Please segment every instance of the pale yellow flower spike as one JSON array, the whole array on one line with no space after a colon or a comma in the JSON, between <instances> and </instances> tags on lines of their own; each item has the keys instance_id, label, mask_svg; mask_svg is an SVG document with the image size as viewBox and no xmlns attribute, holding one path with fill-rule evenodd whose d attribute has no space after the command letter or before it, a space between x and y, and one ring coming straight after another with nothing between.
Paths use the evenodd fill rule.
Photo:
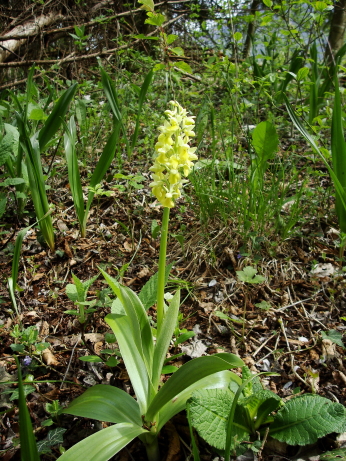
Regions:
<instances>
[{"instance_id":1,"label":"pale yellow flower spike","mask_svg":"<svg viewBox=\"0 0 346 461\"><path fill-rule=\"evenodd\" d=\"M153 181L150 185L153 194L164 207L172 208L175 204L175 200L181 196L181 189L185 181L181 176L188 176L193 166L193 161L197 160L197 156L195 155L196 147L189 147L190 137L196 136L193 130L195 125L194 116L187 117L187 111L175 101L169 102L173 106L173 110L166 110L165 113L168 119L164 121L163 125L159 127L160 134L158 137L158 141L155 146L154 164L151 168Z\"/></svg>"}]
</instances>

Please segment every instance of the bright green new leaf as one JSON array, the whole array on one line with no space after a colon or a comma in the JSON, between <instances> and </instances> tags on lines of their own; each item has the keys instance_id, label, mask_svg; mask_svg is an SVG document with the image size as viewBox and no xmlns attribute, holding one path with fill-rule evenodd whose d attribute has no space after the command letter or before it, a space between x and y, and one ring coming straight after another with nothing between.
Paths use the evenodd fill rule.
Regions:
<instances>
[{"instance_id":1,"label":"bright green new leaf","mask_svg":"<svg viewBox=\"0 0 346 461\"><path fill-rule=\"evenodd\" d=\"M278 136L274 125L267 121L263 121L258 124L254 130L252 134L253 146L259 158L259 162L262 163L273 157L277 150L278 146Z\"/></svg>"},{"instance_id":2,"label":"bright green new leaf","mask_svg":"<svg viewBox=\"0 0 346 461\"><path fill-rule=\"evenodd\" d=\"M153 0L137 0L142 4L141 8L146 10L147 11L153 12L154 10L154 4Z\"/></svg>"},{"instance_id":3,"label":"bright green new leaf","mask_svg":"<svg viewBox=\"0 0 346 461\"><path fill-rule=\"evenodd\" d=\"M261 283L265 281L264 277L260 275L256 275L257 273L257 269L256 269L251 266L247 266L241 271L236 271L238 279L243 282L246 283L250 283L254 284Z\"/></svg>"},{"instance_id":4,"label":"bright green new leaf","mask_svg":"<svg viewBox=\"0 0 346 461\"><path fill-rule=\"evenodd\" d=\"M148 18L145 20L145 24L148 24L153 25L159 27L163 26L162 25L165 21L165 16L159 13L149 12L147 14Z\"/></svg>"}]
</instances>

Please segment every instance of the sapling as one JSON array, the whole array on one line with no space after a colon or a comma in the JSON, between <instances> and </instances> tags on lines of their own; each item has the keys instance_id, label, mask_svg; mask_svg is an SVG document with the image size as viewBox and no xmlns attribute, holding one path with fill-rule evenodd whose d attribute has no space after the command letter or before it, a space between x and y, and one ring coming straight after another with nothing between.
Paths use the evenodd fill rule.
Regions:
<instances>
[{"instance_id":1,"label":"sapling","mask_svg":"<svg viewBox=\"0 0 346 461\"><path fill-rule=\"evenodd\" d=\"M161 380L162 371L177 323L180 303L180 294L179 289L166 305L164 296L167 277L166 256L169 216L169 212L181 194L182 187L196 159L195 148L190 147L189 141L194 135L194 120L177 102L172 101L172 109L165 112L167 119L159 128L160 134L155 147L154 164L151 168L153 181L150 186L159 203L164 206L161 234L158 275L155 279L156 293L156 331L151 327L150 318L146 310L152 304L146 302L146 296L139 297L130 288L122 285L104 270L99 269L117 297L112 306L111 313L104 318L114 332L136 399L120 389L105 385L95 385L71 403L64 413L96 419L115 424L81 441L62 455L58 460L65 461L83 460L88 461L105 461L111 458L135 438L137 437L144 443L149 461L159 461L161 458L158 445L158 435L165 424L176 414L185 408L187 400L195 390L207 388L227 388L232 380L240 382L239 377L230 371L229 368L243 366L243 361L233 354L221 353L210 356L199 357L184 364L162 385ZM149 298L153 282L145 288Z\"/></svg>"}]
</instances>

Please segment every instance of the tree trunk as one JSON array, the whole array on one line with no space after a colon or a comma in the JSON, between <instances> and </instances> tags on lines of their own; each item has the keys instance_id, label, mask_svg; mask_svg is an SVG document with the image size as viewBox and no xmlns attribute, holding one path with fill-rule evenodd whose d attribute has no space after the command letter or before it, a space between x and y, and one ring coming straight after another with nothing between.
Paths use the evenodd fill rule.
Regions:
<instances>
[{"instance_id":1,"label":"tree trunk","mask_svg":"<svg viewBox=\"0 0 346 461\"><path fill-rule=\"evenodd\" d=\"M254 20L250 22L249 21L248 25L246 37L243 49L243 58L245 59L249 56L251 48L251 43L254 35L255 29L255 22ZM250 7L250 14L254 16L257 9L260 3L260 0L253 0Z\"/></svg>"},{"instance_id":2,"label":"tree trunk","mask_svg":"<svg viewBox=\"0 0 346 461\"><path fill-rule=\"evenodd\" d=\"M346 0L338 0L340 1L335 1L333 14L331 22L329 36L328 41L325 52L325 58L328 64L333 63L335 55L339 49L343 46L344 42L344 38L346 27Z\"/></svg>"},{"instance_id":3,"label":"tree trunk","mask_svg":"<svg viewBox=\"0 0 346 461\"><path fill-rule=\"evenodd\" d=\"M47 26L63 18L61 15L56 12L50 12L49 14L40 16L33 21L29 21L22 25L17 26L10 31L9 33L5 34L10 36L17 35L30 37L31 36L37 35L42 27ZM0 42L0 63L4 62L9 56L13 54L18 57L15 52L21 45L25 43L27 39L13 39Z\"/></svg>"}]
</instances>

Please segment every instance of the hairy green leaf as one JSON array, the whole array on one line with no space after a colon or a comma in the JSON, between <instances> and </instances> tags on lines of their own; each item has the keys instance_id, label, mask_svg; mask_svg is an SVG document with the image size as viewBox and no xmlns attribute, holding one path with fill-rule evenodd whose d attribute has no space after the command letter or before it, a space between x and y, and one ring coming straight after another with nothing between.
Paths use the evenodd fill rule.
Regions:
<instances>
[{"instance_id":1,"label":"hairy green leaf","mask_svg":"<svg viewBox=\"0 0 346 461\"><path fill-rule=\"evenodd\" d=\"M344 432L346 428L346 411L343 405L333 402L320 396L308 394L289 400L285 405L277 414L274 421L270 427L269 435L280 441L285 442L291 445L305 445L315 443L318 439L332 432Z\"/></svg>"}]
</instances>

